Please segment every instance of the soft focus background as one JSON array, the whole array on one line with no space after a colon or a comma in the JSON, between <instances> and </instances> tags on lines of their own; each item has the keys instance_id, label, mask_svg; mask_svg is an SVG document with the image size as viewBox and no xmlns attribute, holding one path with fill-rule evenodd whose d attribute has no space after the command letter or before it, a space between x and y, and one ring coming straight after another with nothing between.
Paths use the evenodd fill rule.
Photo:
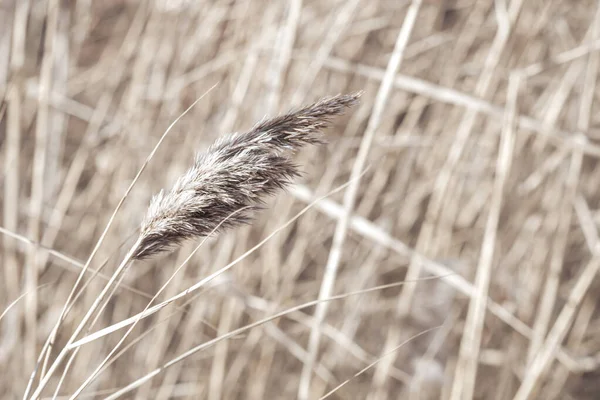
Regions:
<instances>
[{"instance_id":1,"label":"soft focus background","mask_svg":"<svg viewBox=\"0 0 600 400\"><path fill-rule=\"evenodd\" d=\"M597 83L600 42L600 3L590 0L287 0L79 0L3 0L0 4L0 135L2 232L0 266L0 313L24 294L0 319L0 398L22 398L37 357L80 271L125 191L166 128L196 99L206 94L174 127L125 201L91 267L96 270L109 260L70 312L55 346L60 350L132 242L152 194L168 186L192 163L193 155L224 133L249 129L258 120L329 95L364 90L361 104L338 119L326 133L328 145L303 150L296 158L304 173L295 187L271 199L254 224L210 239L158 298L167 299L234 260L291 219L309 203L348 181L362 146L367 156L351 216L344 224L344 189L321 201L203 291L190 295L140 323L126 342L129 346L88 388L80 398L103 398L196 345L296 305L318 299L331 251L342 251L329 297L408 279L410 283L330 301L319 330L312 306L247 331L190 356L123 397L139 399L317 399L351 377L330 399L469 399L491 399L512 399L532 384L531 399L597 399L600 388L600 286L595 277L600 261L600 167L600 122ZM91 332L139 313L198 243L189 243L176 253L135 263ZM121 330L81 348L60 389L61 396L73 393L124 334ZM44 393L50 399L64 370L61 366ZM397 74L386 76L387 70L395 60L401 61ZM344 244L332 241L339 222ZM320 346L308 346L311 329Z\"/></svg>"}]
</instances>

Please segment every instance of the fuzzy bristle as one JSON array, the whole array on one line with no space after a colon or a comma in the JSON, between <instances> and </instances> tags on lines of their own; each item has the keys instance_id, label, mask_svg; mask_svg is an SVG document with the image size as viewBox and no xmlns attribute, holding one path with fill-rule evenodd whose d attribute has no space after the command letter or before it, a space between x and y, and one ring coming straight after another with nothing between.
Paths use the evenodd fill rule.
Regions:
<instances>
[{"instance_id":1,"label":"fuzzy bristle","mask_svg":"<svg viewBox=\"0 0 600 400\"><path fill-rule=\"evenodd\" d=\"M299 172L297 166L289 159L292 153L307 144L317 144L321 142L321 131L329 125L330 117L338 115L356 103L361 93L326 98L293 112L258 123L253 129L245 133L228 135L216 141L206 152L198 154L192 167L178 179L170 191L161 191L153 198L141 227L140 244L134 258L142 259L176 247L183 241L208 235L217 227L222 230L250 222L253 213L262 205L266 197L285 187Z\"/></svg>"}]
</instances>

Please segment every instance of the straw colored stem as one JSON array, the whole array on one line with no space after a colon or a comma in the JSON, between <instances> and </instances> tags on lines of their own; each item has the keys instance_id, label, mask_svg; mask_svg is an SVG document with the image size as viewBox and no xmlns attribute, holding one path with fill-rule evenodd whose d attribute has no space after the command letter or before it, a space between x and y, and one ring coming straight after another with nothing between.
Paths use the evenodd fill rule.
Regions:
<instances>
[{"instance_id":1,"label":"straw colored stem","mask_svg":"<svg viewBox=\"0 0 600 400\"><path fill-rule=\"evenodd\" d=\"M61 350L54 361L49 368L47 373L41 380L38 386L30 398L32 400L38 399L51 377L70 350L70 346L85 327L87 323L94 314L95 311L106 298L108 291L112 289L112 285L119 279L131 262L134 254L138 249L140 242L139 238L123 259L113 275L102 291L98 296L88 311L82 319L64 347Z\"/></svg>"},{"instance_id":2,"label":"straw colored stem","mask_svg":"<svg viewBox=\"0 0 600 400\"><path fill-rule=\"evenodd\" d=\"M329 297L333 291L349 223L349 218L354 208L359 187L359 178L363 171L375 133L378 128L390 94L394 77L400 66L422 2L421 0L413 0L410 5L404 22L396 40L394 51L387 66L386 73L378 91L373 111L362 140L358 154L352 168L350 184L344 195L344 213L337 223L330 252L319 292L319 299ZM327 313L328 303L323 302L318 305L315 311L315 321L310 333L308 347L309 356L308 361L303 367L299 383L298 396L299 400L307 400L310 396L311 377L319 348L321 332L321 324Z\"/></svg>"},{"instance_id":3,"label":"straw colored stem","mask_svg":"<svg viewBox=\"0 0 600 400\"><path fill-rule=\"evenodd\" d=\"M508 97L509 110L502 134L499 153L497 160L496 174L489 212L482 245L475 283L476 296L471 299L465 327L462 338L456 374L454 379L451 400L472 399L475 387L483 327L486 313L488 294L492 272L492 268L498 232L498 225L504 197L507 178L511 168L515 138L514 123L517 107L517 99L521 79L519 75L511 75L509 82Z\"/></svg>"}]
</instances>

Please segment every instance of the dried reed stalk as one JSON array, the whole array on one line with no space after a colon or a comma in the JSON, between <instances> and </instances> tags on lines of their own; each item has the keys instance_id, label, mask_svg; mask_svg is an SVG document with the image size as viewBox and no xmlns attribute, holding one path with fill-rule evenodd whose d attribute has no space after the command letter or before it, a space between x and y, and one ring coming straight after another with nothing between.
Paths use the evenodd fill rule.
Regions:
<instances>
[{"instance_id":1,"label":"dried reed stalk","mask_svg":"<svg viewBox=\"0 0 600 400\"><path fill-rule=\"evenodd\" d=\"M174 248L185 240L209 235L250 221L253 212L263 204L265 197L286 186L292 178L299 175L298 167L289 158L292 153L307 144L321 143L321 130L327 127L332 116L341 114L345 109L357 103L361 92L347 95L339 95L324 99L293 112L259 123L247 133L228 135L219 140L206 151L197 156L193 166L178 180L169 192L161 191L152 200L145 218L142 223L139 237L90 308L39 384L30 399L37 399L55 371L66 355L71 345L96 311L112 297L110 289L123 275L132 261L149 257ZM74 357L73 353L68 366Z\"/></svg>"}]
</instances>

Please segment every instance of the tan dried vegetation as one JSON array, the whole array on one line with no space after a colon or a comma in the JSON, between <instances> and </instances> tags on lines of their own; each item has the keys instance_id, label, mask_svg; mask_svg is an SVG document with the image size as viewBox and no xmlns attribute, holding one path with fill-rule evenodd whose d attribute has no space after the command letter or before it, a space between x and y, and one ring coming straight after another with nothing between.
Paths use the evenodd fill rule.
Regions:
<instances>
[{"instance_id":1,"label":"tan dried vegetation","mask_svg":"<svg viewBox=\"0 0 600 400\"><path fill-rule=\"evenodd\" d=\"M326 0L147 0L6 0L0 3L0 155L2 166L0 285L0 398L271 399L596 399L600 390L600 318L596 277L600 262L599 215L600 143L597 82L600 42L600 2L588 0ZM364 91L359 103L353 96L330 97ZM295 114L268 119L313 103Z\"/></svg>"}]
</instances>

